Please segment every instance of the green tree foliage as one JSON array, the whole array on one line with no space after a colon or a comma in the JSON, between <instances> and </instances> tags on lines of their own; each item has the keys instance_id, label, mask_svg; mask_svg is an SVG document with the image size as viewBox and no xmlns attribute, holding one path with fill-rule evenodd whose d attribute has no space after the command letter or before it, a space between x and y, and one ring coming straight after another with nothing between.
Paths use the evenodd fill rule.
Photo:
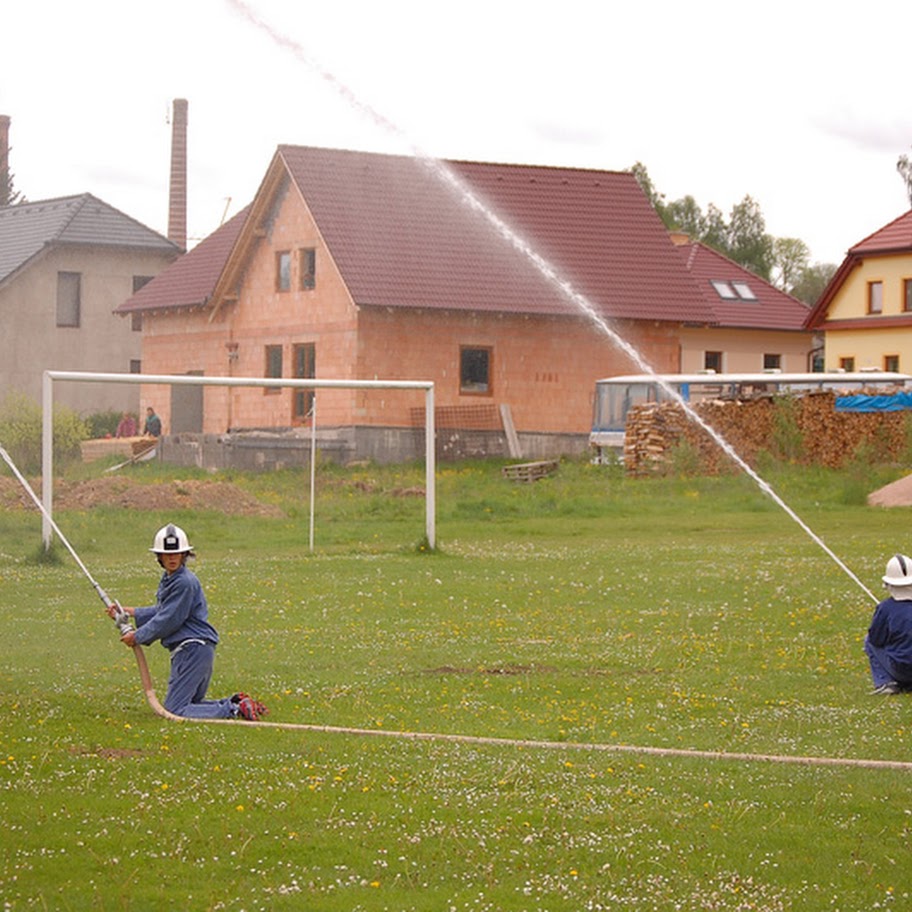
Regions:
<instances>
[{"instance_id":1,"label":"green tree foliage","mask_svg":"<svg viewBox=\"0 0 912 912\"><path fill-rule=\"evenodd\" d=\"M802 240L794 238L776 238L773 242L773 260L775 264L773 280L777 287L791 293L803 272L809 267L810 253L808 246Z\"/></svg>"},{"instance_id":2,"label":"green tree foliage","mask_svg":"<svg viewBox=\"0 0 912 912\"><path fill-rule=\"evenodd\" d=\"M814 305L819 299L835 273L837 268L835 264L819 263L814 263L802 269L793 286L788 290L793 296L810 305Z\"/></svg>"},{"instance_id":3,"label":"green tree foliage","mask_svg":"<svg viewBox=\"0 0 912 912\"><path fill-rule=\"evenodd\" d=\"M629 169L668 229L686 232L692 241L698 241L718 251L765 280L773 282L777 287L810 305L816 302L837 267L830 264L809 264L809 248L802 240L793 238L776 239L766 232L765 221L759 203L749 195L733 206L728 219L718 207L710 203L704 213L691 195L670 202L655 187L644 164L638 162ZM908 163L908 180L912 182L912 163Z\"/></svg>"},{"instance_id":4,"label":"green tree foliage","mask_svg":"<svg viewBox=\"0 0 912 912\"><path fill-rule=\"evenodd\" d=\"M732 208L729 224L729 255L733 260L769 282L773 265L773 238L766 233L765 221L758 203L747 194L743 200Z\"/></svg>"},{"instance_id":5,"label":"green tree foliage","mask_svg":"<svg viewBox=\"0 0 912 912\"><path fill-rule=\"evenodd\" d=\"M41 470L42 416L41 408L36 402L22 393L10 392L0 405L0 443L21 472L34 474ZM58 406L54 411L53 440L53 454L55 462L64 464L80 457L80 442L88 437L86 425L73 410Z\"/></svg>"}]
</instances>

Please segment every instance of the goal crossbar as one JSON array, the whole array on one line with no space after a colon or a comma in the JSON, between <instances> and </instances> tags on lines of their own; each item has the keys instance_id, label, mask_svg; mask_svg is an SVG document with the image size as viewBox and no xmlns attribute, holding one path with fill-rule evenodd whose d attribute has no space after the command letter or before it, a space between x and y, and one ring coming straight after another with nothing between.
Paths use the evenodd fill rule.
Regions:
<instances>
[{"instance_id":1,"label":"goal crossbar","mask_svg":"<svg viewBox=\"0 0 912 912\"><path fill-rule=\"evenodd\" d=\"M425 523L428 546L433 550L436 546L435 428L434 397L434 381L313 379L291 378L222 377L217 376L130 374L53 370L43 372L42 395L42 502L47 513L42 522L42 532L45 548L50 547L53 532L51 519L53 515L53 413L54 383L58 381L100 383L141 384L168 384L172 385L320 389L384 389L423 390L425 395L425 480L426 500ZM311 472L313 478L314 462L312 457ZM313 511L313 495L310 507Z\"/></svg>"}]
</instances>

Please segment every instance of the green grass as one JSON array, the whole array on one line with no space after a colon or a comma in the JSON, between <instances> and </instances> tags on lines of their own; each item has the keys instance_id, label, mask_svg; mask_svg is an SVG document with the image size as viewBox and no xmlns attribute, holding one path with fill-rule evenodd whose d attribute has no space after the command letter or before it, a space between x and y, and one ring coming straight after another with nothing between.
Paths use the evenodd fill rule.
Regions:
<instances>
[{"instance_id":1,"label":"green grass","mask_svg":"<svg viewBox=\"0 0 912 912\"><path fill-rule=\"evenodd\" d=\"M247 689L271 706L271 721L505 739L495 744L164 722L145 705L132 654L121 646L91 587L62 548L54 561L39 560L40 520L35 511L0 511L0 582L6 647L0 669L0 898L3 909L359 910L861 910L908 907L912 890L912 771L588 750L587 744L832 758L911 761L912 697L872 698L861 643L874 602L801 529L746 478L631 480L610 469L565 461L555 476L528 486L503 480L496 461L439 467L437 552L422 553L424 500L403 492L424 482L421 467L320 468L314 554L308 550L308 477L299 473L221 476L283 509L282 518L241 518L212 513L143 514L112 507L59 513L55 518L97 580L126 604L148 604L159 573L147 550L156 527L169 518L185 526L200 555L196 565L222 638L212 695ZM858 473L791 468L773 471L771 485L876 595L887 557L909 549L910 510L863 507ZM160 694L164 693L168 655L158 646L146 650ZM167 468L142 465L130 477L151 483L173 477ZM897 477L897 468L869 469L868 490ZM550 742L551 748L515 744L512 739Z\"/></svg>"}]
</instances>

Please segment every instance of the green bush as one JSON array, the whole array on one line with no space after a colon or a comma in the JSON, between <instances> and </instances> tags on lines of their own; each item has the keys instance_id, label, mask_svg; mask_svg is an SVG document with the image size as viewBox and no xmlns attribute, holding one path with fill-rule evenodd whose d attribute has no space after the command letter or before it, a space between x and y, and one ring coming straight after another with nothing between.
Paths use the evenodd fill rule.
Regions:
<instances>
[{"instance_id":1,"label":"green bush","mask_svg":"<svg viewBox=\"0 0 912 912\"><path fill-rule=\"evenodd\" d=\"M108 411L96 412L89 415L85 419L89 437L94 438L103 438L107 436L115 436L120 421L123 413L119 411L109 410Z\"/></svg>"},{"instance_id":2,"label":"green bush","mask_svg":"<svg viewBox=\"0 0 912 912\"><path fill-rule=\"evenodd\" d=\"M777 458L785 462L795 463L800 462L804 454L803 435L798 422L799 399L790 395L781 395L774 398L774 406L772 436L772 454Z\"/></svg>"},{"instance_id":3,"label":"green bush","mask_svg":"<svg viewBox=\"0 0 912 912\"><path fill-rule=\"evenodd\" d=\"M35 474L41 471L42 415L40 406L24 394L17 392L10 392L0 405L0 442L20 472ZM88 437L87 425L73 410L58 406L54 412L53 441L54 461L62 465L80 458L80 442Z\"/></svg>"}]
</instances>

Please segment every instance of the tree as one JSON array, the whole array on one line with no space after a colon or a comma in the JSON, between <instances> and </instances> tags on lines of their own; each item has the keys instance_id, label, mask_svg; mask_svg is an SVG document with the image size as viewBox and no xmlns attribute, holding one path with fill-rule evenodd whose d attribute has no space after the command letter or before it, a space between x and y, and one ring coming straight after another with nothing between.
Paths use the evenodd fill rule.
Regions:
<instances>
[{"instance_id":1,"label":"tree","mask_svg":"<svg viewBox=\"0 0 912 912\"><path fill-rule=\"evenodd\" d=\"M749 194L733 208L728 223L719 208L710 202L704 214L691 195L669 203L653 184L644 165L638 161L630 170L668 229L686 231L693 241L702 243L718 251L767 281L774 279L777 286L807 304L814 304L837 269L831 264L809 264L809 249L802 240L794 238L775 238L766 233L764 219L758 203ZM912 193L912 162L908 162L907 178Z\"/></svg>"},{"instance_id":2,"label":"tree","mask_svg":"<svg viewBox=\"0 0 912 912\"><path fill-rule=\"evenodd\" d=\"M636 162L629 170L634 176L647 199L660 216L668 228L668 224L665 214L665 198L663 194L658 193L649 175L645 165L640 162Z\"/></svg>"},{"instance_id":3,"label":"tree","mask_svg":"<svg viewBox=\"0 0 912 912\"><path fill-rule=\"evenodd\" d=\"M706 233L706 220L699 206L691 195L670 203L665 208L665 220L666 227L686 232L690 238L703 238Z\"/></svg>"},{"instance_id":4,"label":"tree","mask_svg":"<svg viewBox=\"0 0 912 912\"><path fill-rule=\"evenodd\" d=\"M791 238L776 238L773 242L773 266L774 283L777 287L790 294L801 276L808 266L810 255L809 247L801 239Z\"/></svg>"},{"instance_id":5,"label":"tree","mask_svg":"<svg viewBox=\"0 0 912 912\"><path fill-rule=\"evenodd\" d=\"M897 162L897 169L906 184L906 189L910 204L912 207L912 161L907 155L901 155Z\"/></svg>"},{"instance_id":6,"label":"tree","mask_svg":"<svg viewBox=\"0 0 912 912\"><path fill-rule=\"evenodd\" d=\"M769 282L773 264L773 238L766 233L764 219L758 203L747 194L743 200L732 208L729 224L729 241L730 255L733 260Z\"/></svg>"},{"instance_id":7,"label":"tree","mask_svg":"<svg viewBox=\"0 0 912 912\"><path fill-rule=\"evenodd\" d=\"M7 206L26 201L23 195L15 189L13 176L6 161L0 161L0 207Z\"/></svg>"},{"instance_id":8,"label":"tree","mask_svg":"<svg viewBox=\"0 0 912 912\"><path fill-rule=\"evenodd\" d=\"M838 268L833 264L815 263L804 268L789 293L810 306L815 305L823 293Z\"/></svg>"}]
</instances>

